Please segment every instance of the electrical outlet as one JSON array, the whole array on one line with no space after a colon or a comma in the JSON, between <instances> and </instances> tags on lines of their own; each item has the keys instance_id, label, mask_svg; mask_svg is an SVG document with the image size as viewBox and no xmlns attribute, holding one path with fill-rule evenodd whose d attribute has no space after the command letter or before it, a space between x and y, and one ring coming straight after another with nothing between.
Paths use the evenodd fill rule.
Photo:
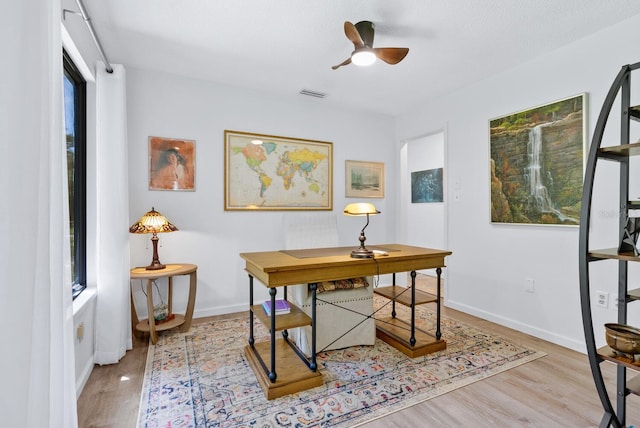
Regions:
<instances>
[{"instance_id":1,"label":"electrical outlet","mask_svg":"<svg viewBox=\"0 0 640 428\"><path fill-rule=\"evenodd\" d=\"M80 323L77 328L76 331L76 338L78 342L79 343L81 343L83 341L84 335L84 323Z\"/></svg>"},{"instance_id":2,"label":"electrical outlet","mask_svg":"<svg viewBox=\"0 0 640 428\"><path fill-rule=\"evenodd\" d=\"M600 291L596 291L595 295L596 301L596 305L600 307L607 308L608 308L609 297L609 293L608 292Z\"/></svg>"},{"instance_id":3,"label":"electrical outlet","mask_svg":"<svg viewBox=\"0 0 640 428\"><path fill-rule=\"evenodd\" d=\"M529 293L534 293L535 291L535 280L531 278L525 278L525 291Z\"/></svg>"},{"instance_id":4,"label":"electrical outlet","mask_svg":"<svg viewBox=\"0 0 640 428\"><path fill-rule=\"evenodd\" d=\"M617 311L619 302L618 301L618 296L616 295L612 295L611 309Z\"/></svg>"}]
</instances>

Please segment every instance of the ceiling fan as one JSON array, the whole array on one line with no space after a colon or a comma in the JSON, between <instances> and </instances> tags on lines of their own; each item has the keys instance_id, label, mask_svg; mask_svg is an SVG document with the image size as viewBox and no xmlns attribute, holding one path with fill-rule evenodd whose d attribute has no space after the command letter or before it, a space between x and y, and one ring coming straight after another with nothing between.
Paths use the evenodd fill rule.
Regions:
<instances>
[{"instance_id":1,"label":"ceiling fan","mask_svg":"<svg viewBox=\"0 0 640 428\"><path fill-rule=\"evenodd\" d=\"M333 70L351 63L358 65L371 65L378 58L389 64L397 64L406 56L409 50L408 48L373 48L374 30L374 24L369 21L362 21L355 24L355 25L348 21L344 23L345 33L348 39L353 43L355 48L350 57L341 63L332 67Z\"/></svg>"}]
</instances>

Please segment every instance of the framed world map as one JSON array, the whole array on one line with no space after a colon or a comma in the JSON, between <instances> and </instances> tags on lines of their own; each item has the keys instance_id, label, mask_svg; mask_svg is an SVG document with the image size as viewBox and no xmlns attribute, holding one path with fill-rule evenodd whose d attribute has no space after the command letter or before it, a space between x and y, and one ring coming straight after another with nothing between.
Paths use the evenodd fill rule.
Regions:
<instances>
[{"instance_id":1,"label":"framed world map","mask_svg":"<svg viewBox=\"0 0 640 428\"><path fill-rule=\"evenodd\" d=\"M224 170L225 202L225 210L332 210L333 206L333 149L333 143L327 142L224 130L225 166Z\"/></svg>"}]
</instances>

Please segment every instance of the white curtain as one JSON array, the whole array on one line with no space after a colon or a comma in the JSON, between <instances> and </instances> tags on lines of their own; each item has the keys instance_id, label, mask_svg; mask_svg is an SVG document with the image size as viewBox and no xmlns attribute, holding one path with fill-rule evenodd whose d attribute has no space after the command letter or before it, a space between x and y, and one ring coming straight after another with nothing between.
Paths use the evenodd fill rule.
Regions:
<instances>
[{"instance_id":1,"label":"white curtain","mask_svg":"<svg viewBox=\"0 0 640 428\"><path fill-rule=\"evenodd\" d=\"M5 349L0 355L0 371L4 383L0 391L0 417L3 426L28 427L77 427L74 364L73 327L68 237L68 206L66 202L66 151L63 124L63 110L60 20L61 9L60 0L30 0L26 2L6 2L0 15L0 37L4 61L0 77L0 145L5 157L0 173L0 313L5 322L0 337Z\"/></svg>"},{"instance_id":2,"label":"white curtain","mask_svg":"<svg viewBox=\"0 0 640 428\"><path fill-rule=\"evenodd\" d=\"M130 308L130 283L129 279L130 261L129 236L127 131L126 122L126 93L125 70L122 66L112 64L113 73L106 72L104 64L98 63L96 73L97 130L96 151L97 247L97 298L96 321L96 364L108 364L118 362L128 349L132 348Z\"/></svg>"}]
</instances>

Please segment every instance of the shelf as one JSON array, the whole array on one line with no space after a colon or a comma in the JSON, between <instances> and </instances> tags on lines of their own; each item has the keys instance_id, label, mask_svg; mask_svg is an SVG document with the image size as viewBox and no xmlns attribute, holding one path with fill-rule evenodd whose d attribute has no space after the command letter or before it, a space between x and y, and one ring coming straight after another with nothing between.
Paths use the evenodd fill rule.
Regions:
<instances>
[{"instance_id":1,"label":"shelf","mask_svg":"<svg viewBox=\"0 0 640 428\"><path fill-rule=\"evenodd\" d=\"M410 342L411 324L397 318L388 317L376 320L376 337L392 346L411 358L414 358L438 351L446 349L446 341L442 339L436 339L436 337L418 328L414 328L416 343L412 346Z\"/></svg>"},{"instance_id":2,"label":"shelf","mask_svg":"<svg viewBox=\"0 0 640 428\"><path fill-rule=\"evenodd\" d=\"M640 376L637 376L633 378L628 380L627 381L627 390L631 393L635 395L639 395L640 397Z\"/></svg>"},{"instance_id":3,"label":"shelf","mask_svg":"<svg viewBox=\"0 0 640 428\"><path fill-rule=\"evenodd\" d=\"M394 300L399 303L409 307L411 306L411 289L395 285L390 286L380 287L374 289L374 293L385 297L391 300ZM432 302L437 302L437 296L417 289L415 291L415 305L419 305Z\"/></svg>"},{"instance_id":4,"label":"shelf","mask_svg":"<svg viewBox=\"0 0 640 428\"><path fill-rule=\"evenodd\" d=\"M599 427L627 426L626 418L627 408L626 396L631 393L640 395L640 377L632 378L631 372L640 373L640 362L636 357L618 353L608 346L597 349L594 334L594 322L591 310L591 276L589 272L589 263L604 260L613 260L618 262L618 274L617 279L619 299L617 307L617 317L620 323L625 323L627 318L627 304L633 300L640 300L640 290L628 290L627 285L629 279L627 262L639 262L640 258L633 251L618 252L618 247L594 250L589 250L590 223L589 219L596 213L593 204L593 194L597 165L600 160L618 162L618 180L609 182L609 188L618 198L621 218L631 215L630 211L640 210L640 200L629 200L629 193L633 176L637 175L637 166L629 161L630 156L640 156L640 141L629 144L631 140L631 122L640 121L640 106L631 106L631 71L640 68L640 63L623 66L613 83L604 102L597 121L584 175L583 196L579 234L580 270L580 296L585 337L588 357L594 382L604 413ZM611 113L617 101L622 114L614 128L617 132L619 145L601 146L609 116L617 117L618 113ZM615 392L606 390L608 381L603 375L601 366L604 361L616 364ZM619 239L620 234L616 233L612 238Z\"/></svg>"},{"instance_id":5,"label":"shelf","mask_svg":"<svg viewBox=\"0 0 640 428\"><path fill-rule=\"evenodd\" d=\"M597 353L602 360L611 362L625 367L636 372L640 372L640 360L633 363L622 361L614 357L614 352L609 346L605 346L598 349ZM631 393L635 395L640 395L640 376L636 376L632 378L627 380L626 385L627 390Z\"/></svg>"},{"instance_id":6,"label":"shelf","mask_svg":"<svg viewBox=\"0 0 640 428\"><path fill-rule=\"evenodd\" d=\"M268 400L273 399L318 386L323 385L323 379L322 374L317 370L312 372L284 339L277 339L275 344L276 360L276 371L277 377L275 382L271 382L260 361L262 358L266 367L270 367L271 362L270 357L270 342L255 343L254 347L247 345L244 349L245 356L250 364L263 391Z\"/></svg>"},{"instance_id":7,"label":"shelf","mask_svg":"<svg viewBox=\"0 0 640 428\"><path fill-rule=\"evenodd\" d=\"M276 331L284 330L311 325L311 318L298 307L289 302L291 309L290 313L284 314L276 315ZM252 305L250 308L253 313L260 322L268 328L270 328L271 323L271 319L270 315L267 315L261 304L259 305Z\"/></svg>"},{"instance_id":8,"label":"shelf","mask_svg":"<svg viewBox=\"0 0 640 428\"><path fill-rule=\"evenodd\" d=\"M608 157L608 155L619 156L636 156L640 155L640 143L634 143L632 144L623 144L615 146L603 147L599 149L599 153L604 157Z\"/></svg>"},{"instance_id":9,"label":"shelf","mask_svg":"<svg viewBox=\"0 0 640 428\"><path fill-rule=\"evenodd\" d=\"M592 250L588 252L588 256L593 258L607 260L605 259L623 260L625 261L640 262L640 257L636 257L632 252L625 252L619 253L617 248L610 248L608 249L604 249Z\"/></svg>"},{"instance_id":10,"label":"shelf","mask_svg":"<svg viewBox=\"0 0 640 428\"><path fill-rule=\"evenodd\" d=\"M640 289L632 289L634 290L629 290L627 294L628 294L629 301L630 300L632 301L636 300L640 300Z\"/></svg>"},{"instance_id":11,"label":"shelf","mask_svg":"<svg viewBox=\"0 0 640 428\"><path fill-rule=\"evenodd\" d=\"M617 364L636 371L640 371L640 360L634 363L626 362L622 360L618 359L614 356L614 350L608 346L603 347L598 349L597 352L601 359L607 361Z\"/></svg>"},{"instance_id":12,"label":"shelf","mask_svg":"<svg viewBox=\"0 0 640 428\"><path fill-rule=\"evenodd\" d=\"M408 307L434 302L437 304L437 327L435 336L416 327L414 319L409 322L395 317L395 313L390 317L376 319L376 334L377 338L387 343L411 358L414 358L438 351L446 349L446 341L440 339L440 303L436 295L413 288L414 298L412 303L412 288L392 285L374 288L374 293ZM438 271L438 284L440 284L440 271ZM412 329L414 342L411 343Z\"/></svg>"},{"instance_id":13,"label":"shelf","mask_svg":"<svg viewBox=\"0 0 640 428\"><path fill-rule=\"evenodd\" d=\"M170 329L176 327L181 326L185 321L184 315L176 314L172 314L174 315L174 319L163 323L155 324L155 331L162 331ZM136 324L136 330L144 332L150 332L149 324L148 319L144 319Z\"/></svg>"}]
</instances>

